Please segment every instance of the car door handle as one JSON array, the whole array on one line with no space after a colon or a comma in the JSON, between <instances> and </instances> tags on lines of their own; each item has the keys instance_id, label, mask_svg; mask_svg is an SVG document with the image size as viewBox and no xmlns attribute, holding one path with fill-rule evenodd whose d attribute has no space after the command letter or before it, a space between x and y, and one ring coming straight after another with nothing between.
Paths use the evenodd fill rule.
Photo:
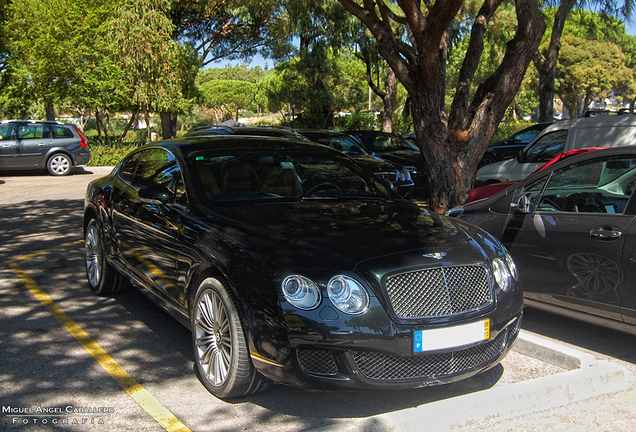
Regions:
<instances>
[{"instance_id":1,"label":"car door handle","mask_svg":"<svg viewBox=\"0 0 636 432\"><path fill-rule=\"evenodd\" d=\"M596 227L590 231L590 237L600 240L614 240L619 238L622 236L622 232L619 228L608 226L603 227Z\"/></svg>"}]
</instances>

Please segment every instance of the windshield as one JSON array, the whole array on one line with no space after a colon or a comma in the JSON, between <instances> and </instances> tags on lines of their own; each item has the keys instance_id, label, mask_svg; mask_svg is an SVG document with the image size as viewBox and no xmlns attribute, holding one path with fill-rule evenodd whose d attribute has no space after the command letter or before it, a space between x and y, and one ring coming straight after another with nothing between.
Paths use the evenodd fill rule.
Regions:
<instances>
[{"instance_id":1,"label":"windshield","mask_svg":"<svg viewBox=\"0 0 636 432\"><path fill-rule=\"evenodd\" d=\"M357 198L390 199L395 197L389 188L351 160L338 154L295 149L274 151L258 149L259 151L243 151L231 153L219 153L218 151L200 152L193 156L194 172L207 199L212 202L220 202L262 200L285 200Z\"/></svg>"}]
</instances>

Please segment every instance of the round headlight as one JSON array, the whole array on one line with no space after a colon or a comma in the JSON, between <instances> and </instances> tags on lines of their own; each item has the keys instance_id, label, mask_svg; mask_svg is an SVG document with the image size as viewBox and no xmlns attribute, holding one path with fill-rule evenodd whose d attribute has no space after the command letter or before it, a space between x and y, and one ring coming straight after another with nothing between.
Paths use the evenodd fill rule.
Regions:
<instances>
[{"instance_id":1,"label":"round headlight","mask_svg":"<svg viewBox=\"0 0 636 432\"><path fill-rule=\"evenodd\" d=\"M512 282L511 279L511 274L507 264L500 258L497 258L492 261L492 267L495 280L498 285L502 290L506 292L510 290Z\"/></svg>"},{"instance_id":2,"label":"round headlight","mask_svg":"<svg viewBox=\"0 0 636 432\"><path fill-rule=\"evenodd\" d=\"M321 297L320 292L314 282L304 276L294 275L286 277L282 283L282 292L287 301L298 309L307 310L314 309L320 303Z\"/></svg>"},{"instance_id":3,"label":"round headlight","mask_svg":"<svg viewBox=\"0 0 636 432\"><path fill-rule=\"evenodd\" d=\"M347 314L355 315L365 313L369 305L369 298L367 292L358 282L351 278L346 276L334 276L329 282L327 287L330 300L339 310Z\"/></svg>"},{"instance_id":4,"label":"round headlight","mask_svg":"<svg viewBox=\"0 0 636 432\"><path fill-rule=\"evenodd\" d=\"M518 281L519 280L517 267L514 261L511 256L507 253L506 252L505 259L508 267L511 274L514 279Z\"/></svg>"}]
</instances>

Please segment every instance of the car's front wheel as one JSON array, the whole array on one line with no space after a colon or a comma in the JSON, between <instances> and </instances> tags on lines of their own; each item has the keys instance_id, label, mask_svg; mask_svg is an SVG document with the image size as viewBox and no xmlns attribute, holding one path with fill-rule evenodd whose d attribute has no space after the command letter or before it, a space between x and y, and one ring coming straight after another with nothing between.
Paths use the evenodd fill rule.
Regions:
<instances>
[{"instance_id":1,"label":"car's front wheel","mask_svg":"<svg viewBox=\"0 0 636 432\"><path fill-rule=\"evenodd\" d=\"M478 169L484 166L497 162L497 159L493 156L489 154L485 154L479 162L477 167Z\"/></svg>"},{"instance_id":2,"label":"car's front wheel","mask_svg":"<svg viewBox=\"0 0 636 432\"><path fill-rule=\"evenodd\" d=\"M72 166L72 162L69 156L65 154L61 153L57 153L50 157L47 163L47 169L50 174L56 176L62 176L70 174Z\"/></svg>"},{"instance_id":3,"label":"car's front wheel","mask_svg":"<svg viewBox=\"0 0 636 432\"><path fill-rule=\"evenodd\" d=\"M91 290L98 295L105 295L114 294L125 290L126 285L122 279L107 261L105 257L103 240L100 228L96 219L91 219L87 226L85 233L85 264L87 277Z\"/></svg>"},{"instance_id":4,"label":"car's front wheel","mask_svg":"<svg viewBox=\"0 0 636 432\"><path fill-rule=\"evenodd\" d=\"M197 291L191 316L195 364L195 369L200 380L209 392L220 398L231 398L243 396L261 391L269 385L255 369L252 363L235 300L227 288L220 280L213 278L207 278L200 285Z\"/></svg>"}]
</instances>

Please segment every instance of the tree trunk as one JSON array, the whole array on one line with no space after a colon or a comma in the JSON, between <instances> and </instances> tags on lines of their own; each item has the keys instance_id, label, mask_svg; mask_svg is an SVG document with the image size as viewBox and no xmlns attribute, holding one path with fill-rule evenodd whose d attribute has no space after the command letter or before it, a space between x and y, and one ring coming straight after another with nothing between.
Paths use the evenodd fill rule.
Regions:
<instances>
[{"instance_id":1,"label":"tree trunk","mask_svg":"<svg viewBox=\"0 0 636 432\"><path fill-rule=\"evenodd\" d=\"M52 103L47 103L45 108L46 110L46 120L51 121L55 121L55 116L56 118L54 107Z\"/></svg>"},{"instance_id":2,"label":"tree trunk","mask_svg":"<svg viewBox=\"0 0 636 432\"><path fill-rule=\"evenodd\" d=\"M119 145L122 146L128 131L129 131L133 124L135 123L138 112L133 112L130 119L126 125L121 135L118 140Z\"/></svg>"},{"instance_id":3,"label":"tree trunk","mask_svg":"<svg viewBox=\"0 0 636 432\"><path fill-rule=\"evenodd\" d=\"M98 141L101 145L105 144L103 142L102 129L101 120L101 116L98 108L95 111L95 116L97 129L98 135Z\"/></svg>"},{"instance_id":4,"label":"tree trunk","mask_svg":"<svg viewBox=\"0 0 636 432\"><path fill-rule=\"evenodd\" d=\"M149 113L148 112L147 110L148 109L144 110L144 118L145 118L147 134L146 141L147 142L151 141L151 136L152 132L151 130Z\"/></svg>"},{"instance_id":5,"label":"tree trunk","mask_svg":"<svg viewBox=\"0 0 636 432\"><path fill-rule=\"evenodd\" d=\"M533 60L539 74L539 86L538 91L539 105L538 122L549 122L553 121L554 110L553 103L555 92L555 82L557 62L561 44L560 42L564 27L565 21L577 0L562 0L560 5L555 15L550 42L545 57L537 50Z\"/></svg>"},{"instance_id":6,"label":"tree trunk","mask_svg":"<svg viewBox=\"0 0 636 432\"><path fill-rule=\"evenodd\" d=\"M162 113L160 114L162 126L162 135L163 139L175 138L177 134L177 113Z\"/></svg>"},{"instance_id":7,"label":"tree trunk","mask_svg":"<svg viewBox=\"0 0 636 432\"><path fill-rule=\"evenodd\" d=\"M393 131L392 128L394 107L394 103L396 87L396 81L395 74L391 68L387 68L386 85L386 89L385 94L383 98L383 106L384 110L383 115L383 122L382 131L391 133Z\"/></svg>"},{"instance_id":8,"label":"tree trunk","mask_svg":"<svg viewBox=\"0 0 636 432\"><path fill-rule=\"evenodd\" d=\"M394 103L396 87L396 75L389 65L387 68L387 75L385 81L385 86L386 90L383 91L379 86L379 81L377 85L373 83L373 65L369 57L365 58L367 82L370 89L383 100L383 115L382 132L392 132L392 122L394 107ZM371 110L371 92L369 95L369 110Z\"/></svg>"}]
</instances>

